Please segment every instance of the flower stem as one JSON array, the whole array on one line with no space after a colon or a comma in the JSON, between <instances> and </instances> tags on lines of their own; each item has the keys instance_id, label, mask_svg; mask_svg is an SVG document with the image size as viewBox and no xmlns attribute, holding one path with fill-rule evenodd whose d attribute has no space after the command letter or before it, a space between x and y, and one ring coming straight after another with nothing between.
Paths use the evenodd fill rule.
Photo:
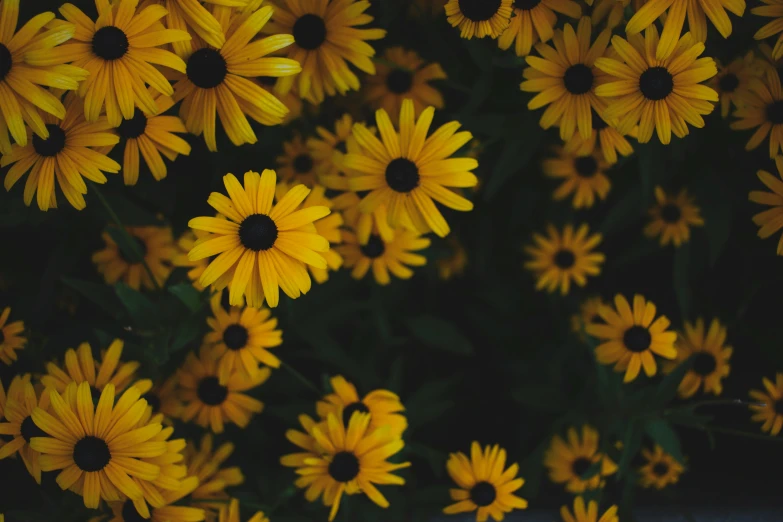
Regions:
<instances>
[{"instance_id":1,"label":"flower stem","mask_svg":"<svg viewBox=\"0 0 783 522\"><path fill-rule=\"evenodd\" d=\"M314 391L318 396L322 395L322 391L313 383L306 377L295 369L289 364L281 362L281 366L291 373L293 376L307 387Z\"/></svg>"}]
</instances>

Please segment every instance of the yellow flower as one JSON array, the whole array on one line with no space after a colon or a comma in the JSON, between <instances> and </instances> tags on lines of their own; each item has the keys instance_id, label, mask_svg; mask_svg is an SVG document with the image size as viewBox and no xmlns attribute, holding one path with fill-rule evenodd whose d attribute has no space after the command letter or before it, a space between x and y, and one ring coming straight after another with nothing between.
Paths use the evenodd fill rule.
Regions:
<instances>
[{"instance_id":1,"label":"yellow flower","mask_svg":"<svg viewBox=\"0 0 783 522\"><path fill-rule=\"evenodd\" d=\"M240 518L240 512L239 501L232 498L228 506L223 505L220 510L219 518L218 522L242 522ZM249 519L247 519L247 522L269 522L269 520L262 511L258 511Z\"/></svg>"},{"instance_id":2,"label":"yellow flower","mask_svg":"<svg viewBox=\"0 0 783 522\"><path fill-rule=\"evenodd\" d=\"M639 468L639 481L643 488L648 488L663 489L668 485L677 483L681 474L684 472L684 467L670 455L664 452L660 446L656 445L653 451L646 449L642 449L641 454L647 462L643 466Z\"/></svg>"},{"instance_id":3,"label":"yellow flower","mask_svg":"<svg viewBox=\"0 0 783 522\"><path fill-rule=\"evenodd\" d=\"M751 78L760 77L764 69L761 60L755 59L753 51L749 51L744 57L738 57L724 67L718 61L718 74L709 82L710 86L718 92L720 100L722 118L726 118L732 105L736 108L743 108L747 102L748 97L752 95L749 88Z\"/></svg>"},{"instance_id":4,"label":"yellow flower","mask_svg":"<svg viewBox=\"0 0 783 522\"><path fill-rule=\"evenodd\" d=\"M30 442L33 437L44 437L48 435L38 427L31 417L35 408L39 407L44 410L48 410L50 402L48 389L37 392L26 375L12 384L6 401L4 414L7 422L0 424L0 435L13 437L4 446L0 447L0 459L6 458L18 452L27 470L39 485L41 484L41 467L39 461L40 453L30 448Z\"/></svg>"},{"instance_id":5,"label":"yellow flower","mask_svg":"<svg viewBox=\"0 0 783 522\"><path fill-rule=\"evenodd\" d=\"M666 194L661 187L655 187L655 194L658 203L649 210L651 221L644 229L645 235L652 238L660 235L660 243L663 247L671 242L677 247L690 240L690 227L704 226L704 221L701 217L699 208L693 203L693 199L688 195L686 190L682 189L676 196Z\"/></svg>"},{"instance_id":6,"label":"yellow flower","mask_svg":"<svg viewBox=\"0 0 783 522\"><path fill-rule=\"evenodd\" d=\"M574 501L574 506L573 513L570 511L568 506L562 506L560 511L563 522L620 522L617 514L618 506L614 505L605 511L599 518L598 503L592 499L586 506L583 497L579 496Z\"/></svg>"},{"instance_id":7,"label":"yellow flower","mask_svg":"<svg viewBox=\"0 0 783 522\"><path fill-rule=\"evenodd\" d=\"M576 209L593 207L597 196L600 200L605 200L612 185L605 173L611 167L605 160L600 148L589 149L583 148L571 151L561 147L555 147L554 150L558 157L546 159L542 163L542 169L546 176L556 179L563 179L562 183L553 193L553 200L560 201L573 194L572 206Z\"/></svg>"},{"instance_id":8,"label":"yellow flower","mask_svg":"<svg viewBox=\"0 0 783 522\"><path fill-rule=\"evenodd\" d=\"M611 165L617 163L619 154L626 157L633 153L633 147L625 136L635 136L635 131L622 132L609 124L591 108L591 120L592 131L588 139L583 139L579 133L574 133L571 139L564 144L563 149L566 154L574 156L587 156L600 150L600 157L606 164Z\"/></svg>"},{"instance_id":9,"label":"yellow flower","mask_svg":"<svg viewBox=\"0 0 783 522\"><path fill-rule=\"evenodd\" d=\"M197 522L205 519L205 511L201 508L178 505L172 505L191 493L197 486L199 482L195 476L189 476L181 481L180 487L174 490L167 490L162 493L162 498L165 504L151 509L149 517L144 517L137 511L133 501L115 502L109 505L113 515L109 522L137 522L141 520L148 520L152 522Z\"/></svg>"},{"instance_id":10,"label":"yellow flower","mask_svg":"<svg viewBox=\"0 0 783 522\"><path fill-rule=\"evenodd\" d=\"M604 478L616 472L618 467L609 457L599 452L599 432L589 425L582 425L581 430L581 436L575 427L568 428L567 441L558 435L554 436L551 443L544 456L544 465L549 469L549 477L552 482L565 485L566 490L571 493L581 493L603 487L605 482ZM595 466L595 472L588 476L584 476Z\"/></svg>"},{"instance_id":11,"label":"yellow flower","mask_svg":"<svg viewBox=\"0 0 783 522\"><path fill-rule=\"evenodd\" d=\"M317 183L315 158L312 155L308 147L302 139L300 135L296 134L291 141L283 142L283 154L277 157L276 161L282 182L293 182L300 183L311 189Z\"/></svg>"},{"instance_id":12,"label":"yellow flower","mask_svg":"<svg viewBox=\"0 0 783 522\"><path fill-rule=\"evenodd\" d=\"M677 350L676 360L666 365L664 369L666 373L670 373L680 364L693 357L693 364L680 383L678 389L678 395L684 399L690 398L703 386L704 393L711 393L717 396L723 392L722 380L730 374L729 360L733 352L733 347L725 345L727 332L725 327L716 319L712 320L705 336L705 324L703 318L698 318L695 324L686 321L684 325L684 333L678 333Z\"/></svg>"},{"instance_id":13,"label":"yellow flower","mask_svg":"<svg viewBox=\"0 0 783 522\"><path fill-rule=\"evenodd\" d=\"M750 390L749 397L758 403L749 405L750 410L754 412L751 418L754 422L762 422L761 430L768 433L773 436L777 436L783 427L783 373L777 372L774 382L765 377L762 381L765 390Z\"/></svg>"},{"instance_id":14,"label":"yellow flower","mask_svg":"<svg viewBox=\"0 0 783 522\"><path fill-rule=\"evenodd\" d=\"M329 189L344 191L348 191L348 184L346 176L350 172L343 166L345 153L360 153L360 148L351 132L354 122L350 114L345 114L335 121L333 132L321 126L315 127L319 138L312 137L307 139L307 147L314 162L319 182Z\"/></svg>"},{"instance_id":15,"label":"yellow flower","mask_svg":"<svg viewBox=\"0 0 783 522\"><path fill-rule=\"evenodd\" d=\"M783 3L779 0L762 0L763 5L752 8L751 13L759 16L773 18L775 19L766 24L755 33L754 38L757 40L762 40L779 33L783 30L780 21L783 16ZM772 56L775 61L783 57L783 34L779 35L772 51ZM742 2L743 7L746 4Z\"/></svg>"},{"instance_id":16,"label":"yellow flower","mask_svg":"<svg viewBox=\"0 0 783 522\"><path fill-rule=\"evenodd\" d=\"M121 280L131 288L138 290L142 287L152 290L156 288L156 283L162 286L168 278L172 270L172 260L177 253L170 228L166 227L144 226L146 227L125 227L136 245L137 252L132 254L123 252L108 232L103 232L102 237L106 245L104 249L94 253L92 259L97 271L102 274L106 283L111 285ZM154 282L141 261L142 257L155 278Z\"/></svg>"},{"instance_id":17,"label":"yellow flower","mask_svg":"<svg viewBox=\"0 0 783 522\"><path fill-rule=\"evenodd\" d=\"M361 245L357 237L353 232L343 231L344 244L337 247L337 251L343 256L346 268L351 269L351 274L354 279L363 279L370 269L376 282L381 285L388 285L391 281L389 272L401 279L408 279L412 277L414 272L408 266L424 266L427 258L415 252L425 249L430 245L430 239L421 236L418 232L400 228L393 230L392 241L385 241L381 236L374 234L370 235L368 241L365 245Z\"/></svg>"},{"instance_id":18,"label":"yellow flower","mask_svg":"<svg viewBox=\"0 0 783 522\"><path fill-rule=\"evenodd\" d=\"M198 449L193 442L189 442L185 452L185 457L188 467L187 473L197 477L199 482L198 487L191 493L195 505L215 510L222 505L218 502L210 502L214 500L224 500L229 498L224 488L241 485L244 481L244 477L239 466L223 467L224 462L231 456L235 448L233 443L227 442L213 449L213 436L208 433L202 436Z\"/></svg>"},{"instance_id":19,"label":"yellow flower","mask_svg":"<svg viewBox=\"0 0 783 522\"><path fill-rule=\"evenodd\" d=\"M18 321L8 322L11 311L11 307L5 307L0 315L0 361L7 365L11 365L17 358L16 351L23 349L27 342L27 338L23 336L24 332L24 325L23 321Z\"/></svg>"},{"instance_id":20,"label":"yellow flower","mask_svg":"<svg viewBox=\"0 0 783 522\"><path fill-rule=\"evenodd\" d=\"M488 36L494 39L498 38L509 25L512 14L512 0L449 0L444 7L448 22L454 27L459 28L461 37L467 39L475 37L482 38Z\"/></svg>"},{"instance_id":21,"label":"yellow flower","mask_svg":"<svg viewBox=\"0 0 783 522\"><path fill-rule=\"evenodd\" d=\"M498 40L498 46L502 49L509 49L513 43L516 56L527 56L538 41L547 42L554 36L554 27L557 21L557 12L574 19L581 17L582 10L579 4L571 0L514 0L513 7L514 15L507 28L503 31Z\"/></svg>"},{"instance_id":22,"label":"yellow flower","mask_svg":"<svg viewBox=\"0 0 783 522\"><path fill-rule=\"evenodd\" d=\"M783 227L783 181L783 156L775 156L775 162L780 180L767 172L760 169L757 173L758 178L772 191L750 191L748 200L770 207L772 207L753 216L753 222L760 227L758 234L759 238L766 239ZM777 255L783 255L783 234L777 244Z\"/></svg>"},{"instance_id":23,"label":"yellow flower","mask_svg":"<svg viewBox=\"0 0 783 522\"><path fill-rule=\"evenodd\" d=\"M750 92L743 107L734 110L733 116L740 119L729 124L732 129L745 130L758 127L745 146L746 151L757 148L769 135L769 152L770 158L774 158L783 151L783 91L778 71L768 67L760 78L752 78L749 83Z\"/></svg>"},{"instance_id":24,"label":"yellow flower","mask_svg":"<svg viewBox=\"0 0 783 522\"><path fill-rule=\"evenodd\" d=\"M585 299L580 305L578 313L573 315L571 321L573 331L578 334L581 339L585 341L585 329L590 324L601 321L599 313L600 307L606 304L600 296Z\"/></svg>"},{"instance_id":25,"label":"yellow flower","mask_svg":"<svg viewBox=\"0 0 783 522\"><path fill-rule=\"evenodd\" d=\"M177 254L172 259L172 266L177 267L188 268L187 275L189 280L192 281L194 287L199 291L203 291L206 288L198 282L201 276L208 266L211 260L209 257L191 261L188 257L189 251L197 245L210 237L208 232L200 230L187 230L176 242L178 250Z\"/></svg>"},{"instance_id":26,"label":"yellow flower","mask_svg":"<svg viewBox=\"0 0 783 522\"><path fill-rule=\"evenodd\" d=\"M615 29L623 20L625 8L630 4L630 0L595 0L585 0L588 5L592 7L590 15L594 26L601 24L605 19L607 29Z\"/></svg>"},{"instance_id":27,"label":"yellow flower","mask_svg":"<svg viewBox=\"0 0 783 522\"><path fill-rule=\"evenodd\" d=\"M174 29L190 30L212 47L221 48L226 42L226 37L220 22L207 7L202 5L198 0L155 0L163 3L168 12L166 17L167 27ZM246 10L251 4L255 4L254 0L231 0L227 2L223 0L204 0L213 10L220 9L230 6ZM183 42L173 42L174 49L179 54L187 50L188 41Z\"/></svg>"},{"instance_id":28,"label":"yellow flower","mask_svg":"<svg viewBox=\"0 0 783 522\"><path fill-rule=\"evenodd\" d=\"M467 253L463 245L454 237L450 237L447 241L447 248L450 250L448 255L436 260L435 264L437 269L439 278L445 281L463 275L468 264L468 258Z\"/></svg>"}]
</instances>

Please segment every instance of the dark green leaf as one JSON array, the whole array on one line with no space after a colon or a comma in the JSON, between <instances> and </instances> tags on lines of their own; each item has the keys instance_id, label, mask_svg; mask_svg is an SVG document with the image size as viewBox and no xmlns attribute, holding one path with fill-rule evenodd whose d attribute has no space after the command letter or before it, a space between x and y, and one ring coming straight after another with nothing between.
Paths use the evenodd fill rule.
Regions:
<instances>
[{"instance_id":1,"label":"dark green leaf","mask_svg":"<svg viewBox=\"0 0 783 522\"><path fill-rule=\"evenodd\" d=\"M404 448L411 454L420 457L427 461L433 474L438 478L442 477L446 461L446 454L443 452L423 444L415 442L411 442Z\"/></svg>"},{"instance_id":2,"label":"dark green leaf","mask_svg":"<svg viewBox=\"0 0 783 522\"><path fill-rule=\"evenodd\" d=\"M605 236L618 232L634 224L640 218L644 211L642 203L642 191L640 187L634 187L626 193L624 197L613 206L607 213L598 230Z\"/></svg>"},{"instance_id":3,"label":"dark green leaf","mask_svg":"<svg viewBox=\"0 0 783 522\"><path fill-rule=\"evenodd\" d=\"M122 314L122 306L115 293L111 287L104 284L97 284L85 281L69 278L62 278L63 283L76 291L90 301L109 314L116 317Z\"/></svg>"},{"instance_id":4,"label":"dark green leaf","mask_svg":"<svg viewBox=\"0 0 783 522\"><path fill-rule=\"evenodd\" d=\"M204 304L203 295L194 288L192 284L186 283L182 283L168 287L168 291L179 299L191 312L195 313L199 311Z\"/></svg>"},{"instance_id":5,"label":"dark green leaf","mask_svg":"<svg viewBox=\"0 0 783 522\"><path fill-rule=\"evenodd\" d=\"M632 421L627 425L623 440L623 446L620 460L618 464L618 479L626 477L629 470L633 459L636 455L641 445L643 432L637 421Z\"/></svg>"},{"instance_id":6,"label":"dark green leaf","mask_svg":"<svg viewBox=\"0 0 783 522\"><path fill-rule=\"evenodd\" d=\"M681 463L685 463L682 453L679 438L674 430L667 421L660 419L650 419L645 422L644 429L648 436L666 452L670 454L674 459Z\"/></svg>"},{"instance_id":7,"label":"dark green leaf","mask_svg":"<svg viewBox=\"0 0 783 522\"><path fill-rule=\"evenodd\" d=\"M129 200L124 194L107 187L103 187L100 192L104 197L122 223L126 226L142 226L159 225L160 221L153 212L147 210ZM111 218L100 205L95 205L96 209L103 214L105 222L112 222ZM88 208L94 207L89 204Z\"/></svg>"},{"instance_id":8,"label":"dark green leaf","mask_svg":"<svg viewBox=\"0 0 783 522\"><path fill-rule=\"evenodd\" d=\"M537 128L538 124L537 117L528 111L522 118L520 125L510 131L511 138L507 139L483 191L485 201L491 200L514 174L522 170L527 164L535 152L543 135Z\"/></svg>"},{"instance_id":9,"label":"dark green leaf","mask_svg":"<svg viewBox=\"0 0 783 522\"><path fill-rule=\"evenodd\" d=\"M188 344L197 339L202 329L202 321L198 318L194 317L179 323L173 328L169 348L169 352L173 353L187 346Z\"/></svg>"},{"instance_id":10,"label":"dark green leaf","mask_svg":"<svg viewBox=\"0 0 783 522\"><path fill-rule=\"evenodd\" d=\"M133 320L135 324L145 329L158 325L160 317L158 309L152 301L146 296L140 292L131 288L123 282L118 282L114 287L117 296Z\"/></svg>"},{"instance_id":11,"label":"dark green leaf","mask_svg":"<svg viewBox=\"0 0 783 522\"><path fill-rule=\"evenodd\" d=\"M690 262L690 243L685 243L677 249L674 255L674 266L673 270L674 288L681 314L683 318L689 318L690 314L692 302L692 292L690 286L691 279L689 274Z\"/></svg>"},{"instance_id":12,"label":"dark green leaf","mask_svg":"<svg viewBox=\"0 0 783 522\"><path fill-rule=\"evenodd\" d=\"M408 318L406 324L413 336L427 346L456 354L467 355L473 353L473 348L470 342L455 325L442 319L433 316L425 315Z\"/></svg>"}]
</instances>

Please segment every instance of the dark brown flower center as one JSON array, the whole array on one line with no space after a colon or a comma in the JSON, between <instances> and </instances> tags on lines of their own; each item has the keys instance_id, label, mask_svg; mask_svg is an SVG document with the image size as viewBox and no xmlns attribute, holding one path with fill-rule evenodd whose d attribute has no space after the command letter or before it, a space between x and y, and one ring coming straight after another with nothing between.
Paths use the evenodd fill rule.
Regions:
<instances>
[{"instance_id":1,"label":"dark brown flower center","mask_svg":"<svg viewBox=\"0 0 783 522\"><path fill-rule=\"evenodd\" d=\"M669 470L669 466L666 463L660 462L654 465L652 469L653 474L654 474L659 477L663 477L667 474Z\"/></svg>"},{"instance_id":2,"label":"dark brown flower center","mask_svg":"<svg viewBox=\"0 0 783 522\"><path fill-rule=\"evenodd\" d=\"M557 251L553 257L553 261L556 266L562 270L566 270L570 268L574 265L576 259L574 253L569 249L562 248Z\"/></svg>"},{"instance_id":3,"label":"dark brown flower center","mask_svg":"<svg viewBox=\"0 0 783 522\"><path fill-rule=\"evenodd\" d=\"M295 39L295 43L300 47L306 50L314 50L320 47L326 39L327 31L324 20L320 17L314 14L305 14L296 21L293 27L293 35Z\"/></svg>"},{"instance_id":4,"label":"dark brown flower center","mask_svg":"<svg viewBox=\"0 0 783 522\"><path fill-rule=\"evenodd\" d=\"M0 43L0 81L3 81L12 69L13 62L12 55L10 51L5 45Z\"/></svg>"},{"instance_id":5,"label":"dark brown flower center","mask_svg":"<svg viewBox=\"0 0 783 522\"><path fill-rule=\"evenodd\" d=\"M588 93L592 87L594 78L592 71L589 67L584 64L575 64L566 69L564 76L564 84L566 89L571 93L576 95Z\"/></svg>"},{"instance_id":6,"label":"dark brown flower center","mask_svg":"<svg viewBox=\"0 0 783 522\"><path fill-rule=\"evenodd\" d=\"M410 91L413 81L413 73L407 69L395 68L388 75L386 79L386 86L392 93L399 94L404 94Z\"/></svg>"},{"instance_id":7,"label":"dark brown flower center","mask_svg":"<svg viewBox=\"0 0 783 522\"><path fill-rule=\"evenodd\" d=\"M670 203L662 206L660 213L662 220L667 223L672 224L679 222L681 218L682 214L681 210L679 206L675 204Z\"/></svg>"},{"instance_id":8,"label":"dark brown flower center","mask_svg":"<svg viewBox=\"0 0 783 522\"><path fill-rule=\"evenodd\" d=\"M585 178L592 178L598 171L598 164L593 156L579 156L574 159L574 168L579 176Z\"/></svg>"},{"instance_id":9,"label":"dark brown flower center","mask_svg":"<svg viewBox=\"0 0 783 522\"><path fill-rule=\"evenodd\" d=\"M219 51L209 48L203 48L192 53L187 62L186 73L189 80L198 87L204 89L210 89L219 86L224 80L227 74L227 63Z\"/></svg>"},{"instance_id":10,"label":"dark brown flower center","mask_svg":"<svg viewBox=\"0 0 783 522\"><path fill-rule=\"evenodd\" d=\"M496 14L501 6L501 0L458 0L460 10L465 17L475 22L489 20Z\"/></svg>"},{"instance_id":11,"label":"dark brown flower center","mask_svg":"<svg viewBox=\"0 0 783 522\"><path fill-rule=\"evenodd\" d=\"M350 422L350 420L354 412L367 413L371 412L369 409L363 402L359 401L349 405L344 408L342 417L344 425L347 428Z\"/></svg>"},{"instance_id":12,"label":"dark brown flower center","mask_svg":"<svg viewBox=\"0 0 783 522\"><path fill-rule=\"evenodd\" d=\"M249 338L248 330L243 326L239 324L231 324L224 330L223 337L223 341L230 350L240 350L246 346Z\"/></svg>"},{"instance_id":13,"label":"dark brown flower center","mask_svg":"<svg viewBox=\"0 0 783 522\"><path fill-rule=\"evenodd\" d=\"M497 496L497 492L495 488L491 483L484 481L479 481L470 489L470 497L473 502L480 507L485 507L491 505L495 500Z\"/></svg>"},{"instance_id":14,"label":"dark brown flower center","mask_svg":"<svg viewBox=\"0 0 783 522\"><path fill-rule=\"evenodd\" d=\"M309 173L313 168L314 163L312 157L306 153L302 153L295 157L292 163L293 169L298 173L302 174Z\"/></svg>"},{"instance_id":15,"label":"dark brown flower center","mask_svg":"<svg viewBox=\"0 0 783 522\"><path fill-rule=\"evenodd\" d=\"M344 451L335 454L332 461L328 467L328 473L335 481L344 483L352 480L358 476L360 469L360 464L358 458L351 452Z\"/></svg>"},{"instance_id":16,"label":"dark brown flower center","mask_svg":"<svg viewBox=\"0 0 783 522\"><path fill-rule=\"evenodd\" d=\"M77 442L74 447L73 456L74 463L83 471L88 472L95 472L100 471L106 467L111 459L111 454L108 445L103 439L93 436L86 436Z\"/></svg>"},{"instance_id":17,"label":"dark brown flower center","mask_svg":"<svg viewBox=\"0 0 783 522\"><path fill-rule=\"evenodd\" d=\"M377 235L374 234L369 237L367 244L359 246L361 251L366 257L373 259L377 258L383 255L385 249L385 245L382 239Z\"/></svg>"},{"instance_id":18,"label":"dark brown flower center","mask_svg":"<svg viewBox=\"0 0 783 522\"><path fill-rule=\"evenodd\" d=\"M733 73L727 73L719 79L719 87L722 92L726 92L730 93L734 91L739 85L739 78Z\"/></svg>"},{"instance_id":19,"label":"dark brown flower center","mask_svg":"<svg viewBox=\"0 0 783 522\"><path fill-rule=\"evenodd\" d=\"M639 353L649 349L652 340L650 332L645 328L638 325L634 325L626 330L623 337L623 342L628 350L634 352Z\"/></svg>"},{"instance_id":20,"label":"dark brown flower center","mask_svg":"<svg viewBox=\"0 0 783 522\"><path fill-rule=\"evenodd\" d=\"M575 476L581 478L588 470L592 465L592 461L585 457L580 457L573 461L572 466L572 471Z\"/></svg>"},{"instance_id":21,"label":"dark brown flower center","mask_svg":"<svg viewBox=\"0 0 783 522\"><path fill-rule=\"evenodd\" d=\"M698 352L695 357L692 368L694 372L704 377L708 376L714 372L717 366L715 356L708 352Z\"/></svg>"},{"instance_id":22,"label":"dark brown flower center","mask_svg":"<svg viewBox=\"0 0 783 522\"><path fill-rule=\"evenodd\" d=\"M212 376L208 376L201 379L197 388L197 396L201 402L209 406L219 406L226 400L228 393L228 389L219 383L217 377Z\"/></svg>"},{"instance_id":23,"label":"dark brown flower center","mask_svg":"<svg viewBox=\"0 0 783 522\"><path fill-rule=\"evenodd\" d=\"M60 153L65 148L66 140L66 134L60 126L55 124L46 124L46 127L49 133L49 138L42 138L36 134L33 134L33 147L36 153L45 157L53 157Z\"/></svg>"},{"instance_id":24,"label":"dark brown flower center","mask_svg":"<svg viewBox=\"0 0 783 522\"><path fill-rule=\"evenodd\" d=\"M766 114L768 121L774 124L783 124L783 100L777 100L766 106Z\"/></svg>"},{"instance_id":25,"label":"dark brown flower center","mask_svg":"<svg viewBox=\"0 0 783 522\"><path fill-rule=\"evenodd\" d=\"M122 121L117 130L121 137L128 139L134 139L143 135L147 126L147 118L142 111L135 109L133 117L130 119Z\"/></svg>"},{"instance_id":26,"label":"dark brown flower center","mask_svg":"<svg viewBox=\"0 0 783 522\"><path fill-rule=\"evenodd\" d=\"M397 158L388 163L385 173L385 178L388 186L397 192L403 193L407 193L416 188L419 184L420 177L418 168L416 164L410 160L405 158Z\"/></svg>"},{"instance_id":27,"label":"dark brown flower center","mask_svg":"<svg viewBox=\"0 0 783 522\"><path fill-rule=\"evenodd\" d=\"M265 214L252 214L244 219L239 228L239 237L241 242L245 248L255 251L267 250L273 247L278 236L278 230L275 221Z\"/></svg>"},{"instance_id":28,"label":"dark brown flower center","mask_svg":"<svg viewBox=\"0 0 783 522\"><path fill-rule=\"evenodd\" d=\"M640 77L639 86L641 91L644 96L651 100L661 100L667 97L673 91L673 78L671 74L665 67L658 66L648 68Z\"/></svg>"},{"instance_id":29,"label":"dark brown flower center","mask_svg":"<svg viewBox=\"0 0 783 522\"><path fill-rule=\"evenodd\" d=\"M514 0L514 8L522 10L531 10L540 4L541 0Z\"/></svg>"},{"instance_id":30,"label":"dark brown flower center","mask_svg":"<svg viewBox=\"0 0 783 522\"><path fill-rule=\"evenodd\" d=\"M95 31L92 41L92 50L95 55L105 60L109 61L116 60L124 56L128 52L129 42L125 33L117 27L113 26L105 26Z\"/></svg>"},{"instance_id":31,"label":"dark brown flower center","mask_svg":"<svg viewBox=\"0 0 783 522\"><path fill-rule=\"evenodd\" d=\"M36 425L33 420L31 416L27 416L23 421L20 428L21 434L25 441L29 443L32 437L48 437L49 435Z\"/></svg>"}]
</instances>

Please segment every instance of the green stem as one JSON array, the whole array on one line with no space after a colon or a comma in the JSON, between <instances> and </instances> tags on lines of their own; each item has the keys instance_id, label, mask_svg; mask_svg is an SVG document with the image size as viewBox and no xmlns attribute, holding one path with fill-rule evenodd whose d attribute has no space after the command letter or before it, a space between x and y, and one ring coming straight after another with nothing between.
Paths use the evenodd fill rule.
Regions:
<instances>
[{"instance_id":1,"label":"green stem","mask_svg":"<svg viewBox=\"0 0 783 522\"><path fill-rule=\"evenodd\" d=\"M694 410L703 406L712 406L729 405L742 406L747 407L758 403L741 399L735 398L737 399L726 399L710 400L706 400L695 402L685 406L685 408L690 410Z\"/></svg>"},{"instance_id":2,"label":"green stem","mask_svg":"<svg viewBox=\"0 0 783 522\"><path fill-rule=\"evenodd\" d=\"M748 432L741 430L737 430L729 428L710 426L703 426L683 425L681 427L698 429L702 431L721 433L754 439L783 443L783 437L774 437L766 435Z\"/></svg>"},{"instance_id":3,"label":"green stem","mask_svg":"<svg viewBox=\"0 0 783 522\"><path fill-rule=\"evenodd\" d=\"M314 391L318 396L322 395L322 391L313 383L306 377L300 373L290 365L281 361L281 367L285 368L290 373L295 377L307 387Z\"/></svg>"}]
</instances>

